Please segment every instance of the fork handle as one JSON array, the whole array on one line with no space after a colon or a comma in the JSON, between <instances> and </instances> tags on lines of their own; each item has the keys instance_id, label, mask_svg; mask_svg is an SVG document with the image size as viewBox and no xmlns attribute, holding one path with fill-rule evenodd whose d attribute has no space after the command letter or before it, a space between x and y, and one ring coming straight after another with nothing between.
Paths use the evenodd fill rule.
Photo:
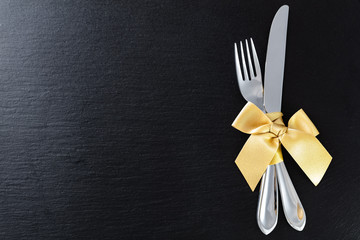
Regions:
<instances>
[{"instance_id":1,"label":"fork handle","mask_svg":"<svg viewBox=\"0 0 360 240\"><path fill-rule=\"evenodd\" d=\"M275 164L276 169L276 173L279 185L281 196L283 209L284 209L285 216L289 224L296 230L301 231L304 229L306 221L306 217L304 209L293 185L286 168L284 162L279 163Z\"/></svg>"},{"instance_id":2,"label":"fork handle","mask_svg":"<svg viewBox=\"0 0 360 240\"><path fill-rule=\"evenodd\" d=\"M270 233L275 227L277 223L278 219L278 191L276 173L275 169L275 165L269 165L266 171L263 175L260 187L259 198L258 202L257 215L257 219L258 225L261 231L266 235Z\"/></svg>"}]
</instances>

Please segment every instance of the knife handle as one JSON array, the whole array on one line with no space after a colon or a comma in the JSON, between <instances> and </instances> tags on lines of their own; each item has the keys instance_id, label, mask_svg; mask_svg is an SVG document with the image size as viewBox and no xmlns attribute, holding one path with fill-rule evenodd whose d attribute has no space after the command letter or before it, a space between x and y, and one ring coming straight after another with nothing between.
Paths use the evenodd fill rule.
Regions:
<instances>
[{"instance_id":1,"label":"knife handle","mask_svg":"<svg viewBox=\"0 0 360 240\"><path fill-rule=\"evenodd\" d=\"M275 227L277 223L278 219L278 189L276 176L275 165L268 165L267 169L263 175L260 187L259 198L258 202L257 215L257 219L258 225L261 231L266 235L270 233Z\"/></svg>"},{"instance_id":2,"label":"knife handle","mask_svg":"<svg viewBox=\"0 0 360 240\"><path fill-rule=\"evenodd\" d=\"M290 225L296 230L301 231L304 229L306 221L306 217L304 209L293 185L286 168L284 162L279 163L275 164L276 169L276 173L279 185L281 196L283 209L287 220Z\"/></svg>"}]
</instances>

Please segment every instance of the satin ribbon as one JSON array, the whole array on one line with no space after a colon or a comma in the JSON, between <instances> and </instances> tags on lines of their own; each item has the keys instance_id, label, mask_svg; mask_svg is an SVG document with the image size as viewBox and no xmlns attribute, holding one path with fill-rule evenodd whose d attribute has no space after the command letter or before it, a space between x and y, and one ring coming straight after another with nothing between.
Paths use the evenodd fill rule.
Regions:
<instances>
[{"instance_id":1,"label":"satin ribbon","mask_svg":"<svg viewBox=\"0 0 360 240\"><path fill-rule=\"evenodd\" d=\"M290 119L288 123L288 127L286 127L282 119L282 112L264 113L252 103L248 102L241 111L231 126L245 133L251 134L237 157L235 162L252 190L253 191L260 180L268 165L277 163L282 161L281 146L282 144L316 187L320 182L326 171L332 159L331 155L327 151L322 144L318 141L316 137L319 133L312 122L302 109L295 113Z\"/></svg>"}]
</instances>

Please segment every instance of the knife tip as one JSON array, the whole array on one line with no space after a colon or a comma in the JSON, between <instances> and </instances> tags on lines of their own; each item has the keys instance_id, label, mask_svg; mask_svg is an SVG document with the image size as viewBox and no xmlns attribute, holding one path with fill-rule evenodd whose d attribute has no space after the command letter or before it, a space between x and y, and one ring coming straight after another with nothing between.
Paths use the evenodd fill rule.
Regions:
<instances>
[{"instance_id":1,"label":"knife tip","mask_svg":"<svg viewBox=\"0 0 360 240\"><path fill-rule=\"evenodd\" d=\"M289 6L288 5L284 5L279 8L281 9L289 9Z\"/></svg>"}]
</instances>

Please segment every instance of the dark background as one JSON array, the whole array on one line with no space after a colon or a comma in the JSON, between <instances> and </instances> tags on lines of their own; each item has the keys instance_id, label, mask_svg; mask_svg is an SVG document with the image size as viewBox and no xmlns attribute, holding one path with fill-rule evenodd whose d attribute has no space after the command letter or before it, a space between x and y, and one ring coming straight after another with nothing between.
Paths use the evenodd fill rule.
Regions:
<instances>
[{"instance_id":1,"label":"dark background","mask_svg":"<svg viewBox=\"0 0 360 240\"><path fill-rule=\"evenodd\" d=\"M0 1L0 239L227 239L360 239L359 136L360 132L358 100L360 89L360 2L355 0L337 1L182 1L82 1ZM248 136L231 127L232 122L245 103L239 92L234 67L233 43L250 37L254 39L263 70L270 24L278 8L287 3L290 9L283 100L285 120L302 107L320 130L319 139L333 156L333 161L319 186L315 187L293 160L285 153L286 166L307 213L307 224L303 232L297 232L287 224L281 206L277 228L268 236L264 236L258 228L256 221L258 189L252 192L234 163L235 158Z\"/></svg>"}]
</instances>

